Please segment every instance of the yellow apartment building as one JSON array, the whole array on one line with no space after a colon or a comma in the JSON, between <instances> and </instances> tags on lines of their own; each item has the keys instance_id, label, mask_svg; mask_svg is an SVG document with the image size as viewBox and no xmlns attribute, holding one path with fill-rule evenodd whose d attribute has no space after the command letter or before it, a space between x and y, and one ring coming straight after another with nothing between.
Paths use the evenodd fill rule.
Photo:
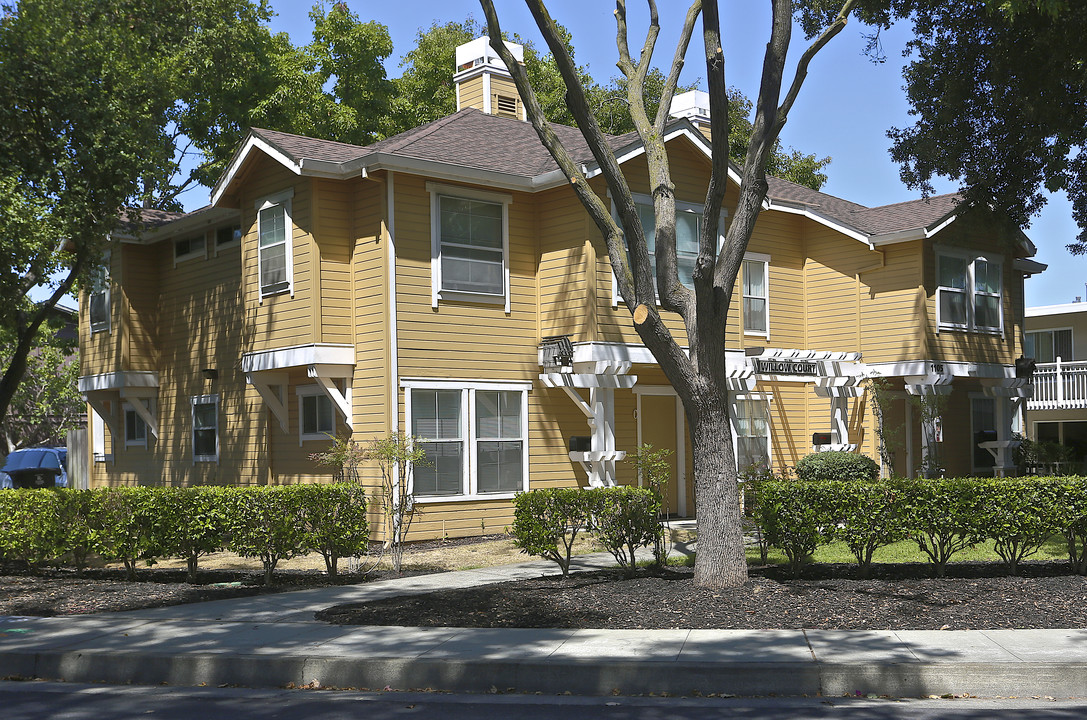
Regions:
<instances>
[{"instance_id":1,"label":"yellow apartment building","mask_svg":"<svg viewBox=\"0 0 1087 720\"><path fill-rule=\"evenodd\" d=\"M329 434L348 434L360 443L394 432L411 433L426 448L429 464L413 469L414 539L496 532L511 524L513 494L530 488L638 483L629 455L643 442L673 450L668 506L678 516L694 515L687 425L678 398L633 329L629 311L618 298L604 241L528 123L507 70L482 38L457 49L458 113L365 147L253 128L214 189L210 206L187 214L144 213L139 224L120 231L99 281L81 300L82 390L91 409L91 485L275 484L328 481L332 473L309 458L329 446ZM872 378L881 378L884 433L891 451L883 472L911 477L927 461L951 475L1002 472L1009 468L1012 422L1031 387L1015 371L1022 349L1023 278L1042 269L1024 233L983 212L960 212L954 195L870 208L774 178L741 272L726 338L731 414L739 463L787 467L814 450L841 449L879 456ZM692 93L677 98L666 140L678 196L680 265L689 268L710 169L703 96ZM635 134L609 138L649 226L653 221L643 150ZM601 195L605 186L577 129L554 128ZM915 398L938 398L939 418L928 418ZM725 202L725 224L739 194L735 175ZM365 482L377 485L376 468L365 467Z\"/></svg>"},{"instance_id":2,"label":"yellow apartment building","mask_svg":"<svg viewBox=\"0 0 1087 720\"><path fill-rule=\"evenodd\" d=\"M1078 296L1073 303L1026 308L1024 328L1025 355L1036 360L1037 368L1034 377L1034 396L1027 401L1026 433L1032 440L1061 444L1072 449L1074 455L1070 472L1082 472L1087 458L1087 304Z\"/></svg>"}]
</instances>

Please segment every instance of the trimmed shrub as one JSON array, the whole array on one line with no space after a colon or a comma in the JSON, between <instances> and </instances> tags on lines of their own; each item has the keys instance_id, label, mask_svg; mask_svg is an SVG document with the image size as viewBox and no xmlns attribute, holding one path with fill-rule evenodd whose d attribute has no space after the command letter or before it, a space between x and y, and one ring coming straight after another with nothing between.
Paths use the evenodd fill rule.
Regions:
<instances>
[{"instance_id":1,"label":"trimmed shrub","mask_svg":"<svg viewBox=\"0 0 1087 720\"><path fill-rule=\"evenodd\" d=\"M153 495L154 511L156 518L154 535L161 555L186 559L189 582L196 582L199 557L221 550L225 546L228 529L228 514L225 488L199 486L183 488L161 488Z\"/></svg>"},{"instance_id":2,"label":"trimmed shrub","mask_svg":"<svg viewBox=\"0 0 1087 720\"><path fill-rule=\"evenodd\" d=\"M873 554L876 549L899 541L907 536L907 530L901 497L896 484L885 482L838 482L827 483L825 489L835 506L834 517L838 526L834 535L846 544L856 559L862 576L866 576L870 570Z\"/></svg>"},{"instance_id":3,"label":"trimmed shrub","mask_svg":"<svg viewBox=\"0 0 1087 720\"><path fill-rule=\"evenodd\" d=\"M122 561L130 580L136 580L136 566L138 561L144 560L152 564L161 547L161 541L155 536L157 523L154 498L155 489L147 487L101 488L101 514L100 526L96 520L94 524L100 528L99 540L96 544L97 552L108 561Z\"/></svg>"},{"instance_id":4,"label":"trimmed shrub","mask_svg":"<svg viewBox=\"0 0 1087 720\"><path fill-rule=\"evenodd\" d=\"M56 490L58 509L58 555L68 556L79 574L87 565L87 559L90 554L99 552L104 539L103 492L98 490L61 488Z\"/></svg>"},{"instance_id":5,"label":"trimmed shrub","mask_svg":"<svg viewBox=\"0 0 1087 720\"><path fill-rule=\"evenodd\" d=\"M589 526L589 505L586 501L585 491L577 488L554 488L533 490L517 494L514 499L515 512L512 530L515 546L525 553L555 561L559 566L563 577L568 576L573 544L578 533Z\"/></svg>"},{"instance_id":6,"label":"trimmed shrub","mask_svg":"<svg viewBox=\"0 0 1087 720\"><path fill-rule=\"evenodd\" d=\"M1059 496L1056 502L1059 526L1066 538L1071 569L1078 574L1087 576L1087 478L1080 476L1072 476L1058 478L1057 490Z\"/></svg>"},{"instance_id":7,"label":"trimmed shrub","mask_svg":"<svg viewBox=\"0 0 1087 720\"><path fill-rule=\"evenodd\" d=\"M264 585L272 585L275 566L280 560L293 558L306 552L306 534L300 486L263 486L229 489L225 496L229 522L229 549L244 557L255 557L261 560L264 571Z\"/></svg>"},{"instance_id":8,"label":"trimmed shrub","mask_svg":"<svg viewBox=\"0 0 1087 720\"><path fill-rule=\"evenodd\" d=\"M1035 478L1014 478L994 479L974 479L980 510L978 520L979 534L995 541L994 548L1012 574L1017 574L1019 563L1036 552L1047 539L1059 531L1058 484L1051 479Z\"/></svg>"},{"instance_id":9,"label":"trimmed shrub","mask_svg":"<svg viewBox=\"0 0 1087 720\"><path fill-rule=\"evenodd\" d=\"M57 493L52 489L0 489L0 556L10 560L20 560L32 567L37 567L55 558L61 553L59 544L60 538Z\"/></svg>"},{"instance_id":10,"label":"trimmed shrub","mask_svg":"<svg viewBox=\"0 0 1087 720\"><path fill-rule=\"evenodd\" d=\"M338 576L338 559L345 557L358 558L367 552L369 540L369 529L365 491L360 485L348 481L326 485L313 484L298 486L305 525L305 544L308 549L320 553L324 559L328 574L333 577Z\"/></svg>"},{"instance_id":11,"label":"trimmed shrub","mask_svg":"<svg viewBox=\"0 0 1087 720\"><path fill-rule=\"evenodd\" d=\"M936 576L941 577L945 575L947 564L955 554L978 543L983 537L979 534L978 515L981 510L973 479L949 478L932 478L894 481L902 493L903 510L909 535L934 566Z\"/></svg>"},{"instance_id":12,"label":"trimmed shrub","mask_svg":"<svg viewBox=\"0 0 1087 720\"><path fill-rule=\"evenodd\" d=\"M755 517L769 545L780 548L786 554L793 577L799 577L802 564L814 551L817 546L830 542L834 538L835 524L833 497L830 493L832 484L817 482L768 480L761 483L756 494L757 502Z\"/></svg>"},{"instance_id":13,"label":"trimmed shrub","mask_svg":"<svg viewBox=\"0 0 1087 720\"><path fill-rule=\"evenodd\" d=\"M660 538L661 526L659 518L661 507L660 496L654 489L621 486L594 489L583 491L591 508L591 533L613 556L628 577L632 577L637 569L636 554L637 549L653 545Z\"/></svg>"},{"instance_id":14,"label":"trimmed shrub","mask_svg":"<svg viewBox=\"0 0 1087 720\"><path fill-rule=\"evenodd\" d=\"M879 466L875 461L864 455L841 451L828 451L809 454L798 461L796 471L798 478L803 481L853 481L858 482L873 481L879 476Z\"/></svg>"}]
</instances>

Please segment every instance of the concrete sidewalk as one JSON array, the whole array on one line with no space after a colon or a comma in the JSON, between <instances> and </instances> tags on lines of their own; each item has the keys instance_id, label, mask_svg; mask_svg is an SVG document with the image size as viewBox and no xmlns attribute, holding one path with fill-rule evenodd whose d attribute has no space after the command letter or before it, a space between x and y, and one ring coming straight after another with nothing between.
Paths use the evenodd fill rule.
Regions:
<instances>
[{"instance_id":1,"label":"concrete sidewalk","mask_svg":"<svg viewBox=\"0 0 1087 720\"><path fill-rule=\"evenodd\" d=\"M0 678L42 678L78 682L275 687L291 684L374 689L427 689L467 692L529 692L591 694L843 695L856 693L901 696L943 695L1087 697L1087 629L956 631L702 630L602 630L429 628L336 626L314 620L314 612L338 604L555 574L552 562L534 562L514 565L121 613L49 618L0 617ZM612 566L611 556L600 554L575 559L578 570Z\"/></svg>"}]
</instances>

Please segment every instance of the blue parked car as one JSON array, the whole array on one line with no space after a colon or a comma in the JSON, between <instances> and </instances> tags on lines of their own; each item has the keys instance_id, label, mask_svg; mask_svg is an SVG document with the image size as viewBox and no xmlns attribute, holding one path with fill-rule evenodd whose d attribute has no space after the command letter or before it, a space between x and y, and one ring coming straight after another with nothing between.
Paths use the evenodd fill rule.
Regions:
<instances>
[{"instance_id":1,"label":"blue parked car","mask_svg":"<svg viewBox=\"0 0 1087 720\"><path fill-rule=\"evenodd\" d=\"M14 451L8 456L5 464L0 470L0 488L29 488L66 487L68 482L67 469L67 448L47 447L45 448L27 448Z\"/></svg>"}]
</instances>

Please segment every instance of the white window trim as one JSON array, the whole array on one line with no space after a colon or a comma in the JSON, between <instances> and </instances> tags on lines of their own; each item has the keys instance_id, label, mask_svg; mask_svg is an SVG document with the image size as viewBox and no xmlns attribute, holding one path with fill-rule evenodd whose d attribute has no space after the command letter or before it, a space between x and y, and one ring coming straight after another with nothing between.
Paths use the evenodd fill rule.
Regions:
<instances>
[{"instance_id":1,"label":"white window trim","mask_svg":"<svg viewBox=\"0 0 1087 720\"><path fill-rule=\"evenodd\" d=\"M190 426L191 438L190 449L193 459L193 464L200 462L211 462L218 463L221 452L220 439L221 420L219 411L220 401L218 393L212 395L190 396ZM195 408L196 404L206 404L214 402L216 419L215 430L215 440L216 446L214 455L197 455L195 451L196 437Z\"/></svg>"},{"instance_id":2,"label":"white window trim","mask_svg":"<svg viewBox=\"0 0 1087 720\"><path fill-rule=\"evenodd\" d=\"M122 406L124 430L124 442L126 448L133 447L148 448L148 441L149 429L147 425L139 415L132 404L126 401ZM143 425L144 431L143 439L133 440L128 440L128 429L129 413L132 413L136 420ZM152 407L148 406L147 410L152 411Z\"/></svg>"},{"instance_id":3,"label":"white window trim","mask_svg":"<svg viewBox=\"0 0 1087 720\"><path fill-rule=\"evenodd\" d=\"M701 215L704 208L704 204L675 200L677 214L683 212L695 213ZM724 231L726 218L728 217L727 208L722 206L719 224L717 251L720 252L725 240ZM618 289L618 283L613 268L612 277L612 306L616 307L623 301ZM632 193L632 198L636 204L653 206L653 197L638 193ZM621 228L621 224L617 209L617 204L611 199L610 190L607 195L611 206L612 217Z\"/></svg>"},{"instance_id":4,"label":"white window trim","mask_svg":"<svg viewBox=\"0 0 1087 720\"><path fill-rule=\"evenodd\" d=\"M293 249L293 234L292 201L294 194L294 187L286 190L260 198L254 202L256 213L257 282L258 294L258 302L262 304L265 297L270 297L285 294L294 297L293 266L294 262ZM260 216L262 211L277 206L283 206L284 212L285 256L287 289L265 293L261 284L261 256L262 252L260 242Z\"/></svg>"},{"instance_id":5,"label":"white window trim","mask_svg":"<svg viewBox=\"0 0 1087 720\"><path fill-rule=\"evenodd\" d=\"M437 308L441 300L465 301L479 303L503 304L505 314L511 313L510 284L509 215L509 206L513 201L512 195L434 182L426 182L426 190L430 195L431 233L432 245L431 262L432 294L432 307ZM440 200L442 196L477 200L501 205L502 213L503 291L501 295L493 294L446 290L442 290L441 264Z\"/></svg>"},{"instance_id":6,"label":"white window trim","mask_svg":"<svg viewBox=\"0 0 1087 720\"><path fill-rule=\"evenodd\" d=\"M762 298L765 302L766 326L766 331L746 330L746 319L743 313L743 301L747 296L743 294L742 275L740 279L741 283L740 288L741 301L740 306L740 324L743 335L770 339L770 309L771 305L770 280L770 262L771 258L769 254L749 252L744 255L741 265L741 274L743 270L743 262L763 263L765 294Z\"/></svg>"},{"instance_id":7,"label":"white window trim","mask_svg":"<svg viewBox=\"0 0 1087 720\"><path fill-rule=\"evenodd\" d=\"M241 241L242 233L240 228L240 223L232 223L228 226L232 228L237 224L239 227L239 231L238 235L227 242L220 244L217 241L218 230L226 225L217 226L209 233L211 237L210 242L215 246L214 255L217 258L220 250L233 248L241 245Z\"/></svg>"},{"instance_id":8,"label":"white window trim","mask_svg":"<svg viewBox=\"0 0 1087 720\"><path fill-rule=\"evenodd\" d=\"M738 407L740 401L759 401L764 402L767 410L767 459L768 467L773 467L773 434L772 411L773 393L765 393L754 392L750 393L730 394L730 415L729 420L735 461L739 461L738 446L739 436L737 426L739 415ZM738 470L744 470L738 466Z\"/></svg>"},{"instance_id":9,"label":"white window trim","mask_svg":"<svg viewBox=\"0 0 1087 720\"><path fill-rule=\"evenodd\" d=\"M110 333L112 326L111 269L112 253L111 249L106 249L102 256L102 274L101 278L102 290L91 290L88 294L88 321L91 335L101 332ZM105 295L106 318L103 322L95 323L92 318L91 309L93 296L98 294Z\"/></svg>"},{"instance_id":10,"label":"white window trim","mask_svg":"<svg viewBox=\"0 0 1087 720\"><path fill-rule=\"evenodd\" d=\"M1004 257L986 253L945 247L935 246L936 273L935 278L936 286L935 305L937 334L944 330L953 330L981 334L1004 336L1004 302L1005 298ZM977 295L975 281L975 262L980 259L1000 268L1000 291L996 296L998 300L998 327L977 327L975 320L975 296ZM940 261L944 257L966 260L966 287L963 291L940 285ZM943 291L965 294L967 301L965 305L967 320L965 324L945 322L941 316L941 295ZM991 296L990 292L982 295Z\"/></svg>"},{"instance_id":11,"label":"white window trim","mask_svg":"<svg viewBox=\"0 0 1087 720\"><path fill-rule=\"evenodd\" d=\"M174 267L176 268L178 264L195 259L207 259L208 255L208 234L205 230L203 233L195 233L191 235L175 238L173 243L174 251ZM182 255L177 255L177 244L183 240L193 240L199 237L202 237L204 241L199 251L191 251Z\"/></svg>"},{"instance_id":12,"label":"white window trim","mask_svg":"<svg viewBox=\"0 0 1087 720\"><path fill-rule=\"evenodd\" d=\"M330 435L335 435L336 430L338 413L335 405L321 387L316 384L299 386L295 389L298 402L298 414L299 446L308 441L330 441ZM304 433L303 398L312 396L323 398L328 402L332 411L333 427L329 432L320 431L315 433Z\"/></svg>"},{"instance_id":13,"label":"white window trim","mask_svg":"<svg viewBox=\"0 0 1087 720\"><path fill-rule=\"evenodd\" d=\"M461 494L453 495L414 497L414 502L420 504L505 499L512 499L518 492L529 491L529 455L528 397L532 384L528 382L513 382L466 380L402 379L401 386L404 391L404 426L410 434L411 424L411 406L412 390L457 390L461 391L461 442L464 443L466 455L461 478ZM478 438L475 432L475 392L480 391L504 391L521 393L521 418L523 459L521 488L516 492L478 493L476 463ZM409 484L414 481L409 468Z\"/></svg>"},{"instance_id":14,"label":"white window trim","mask_svg":"<svg viewBox=\"0 0 1087 720\"><path fill-rule=\"evenodd\" d=\"M1023 350L1025 354L1026 336L1032 334L1048 333L1052 335L1057 332L1068 331L1070 334L1070 342L1073 358L1067 358L1061 357L1061 362L1075 362L1075 329L1071 326L1062 327L1049 328L1034 330L1023 330ZM1054 358L1058 357L1056 353L1056 343L1054 338L1052 342L1054 349Z\"/></svg>"}]
</instances>

